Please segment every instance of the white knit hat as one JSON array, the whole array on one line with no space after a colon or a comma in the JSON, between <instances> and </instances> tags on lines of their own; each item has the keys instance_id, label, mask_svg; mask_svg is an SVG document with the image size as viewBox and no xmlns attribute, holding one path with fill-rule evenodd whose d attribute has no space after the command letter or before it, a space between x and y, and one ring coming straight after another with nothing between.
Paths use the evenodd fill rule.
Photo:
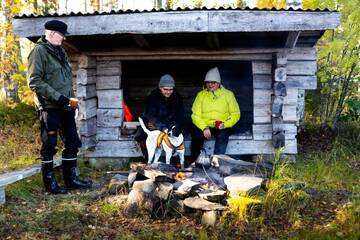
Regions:
<instances>
[{"instance_id":1,"label":"white knit hat","mask_svg":"<svg viewBox=\"0 0 360 240\"><path fill-rule=\"evenodd\" d=\"M204 81L207 82L216 82L220 84L221 83L221 79L219 71L217 67L210 69L207 73Z\"/></svg>"}]
</instances>

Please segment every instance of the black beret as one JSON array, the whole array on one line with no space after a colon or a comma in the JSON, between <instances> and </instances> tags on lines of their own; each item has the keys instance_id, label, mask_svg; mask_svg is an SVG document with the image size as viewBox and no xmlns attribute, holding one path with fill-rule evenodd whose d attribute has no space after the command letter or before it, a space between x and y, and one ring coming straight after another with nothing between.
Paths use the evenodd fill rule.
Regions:
<instances>
[{"instance_id":1,"label":"black beret","mask_svg":"<svg viewBox=\"0 0 360 240\"><path fill-rule=\"evenodd\" d=\"M64 23L64 22L57 20L51 20L47 22L46 21L45 26L44 24L45 29L59 32L65 35L70 34L67 31L67 24Z\"/></svg>"}]
</instances>

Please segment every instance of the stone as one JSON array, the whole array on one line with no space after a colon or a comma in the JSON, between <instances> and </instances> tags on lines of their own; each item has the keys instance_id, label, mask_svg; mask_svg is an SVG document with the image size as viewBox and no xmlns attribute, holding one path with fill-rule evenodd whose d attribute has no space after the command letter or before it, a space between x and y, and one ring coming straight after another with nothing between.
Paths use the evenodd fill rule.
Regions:
<instances>
[{"instance_id":1,"label":"stone","mask_svg":"<svg viewBox=\"0 0 360 240\"><path fill-rule=\"evenodd\" d=\"M199 187L201 184L197 182L193 181L189 179L185 179L185 180L174 183L174 189L180 192L186 192L186 193Z\"/></svg>"},{"instance_id":2,"label":"stone","mask_svg":"<svg viewBox=\"0 0 360 240\"><path fill-rule=\"evenodd\" d=\"M133 216L144 211L148 212L149 213L153 212L159 201L159 200L153 193L149 193L145 192L135 189L134 189L129 193L124 211L125 215L129 216Z\"/></svg>"},{"instance_id":3,"label":"stone","mask_svg":"<svg viewBox=\"0 0 360 240\"><path fill-rule=\"evenodd\" d=\"M185 206L195 209L203 210L207 211L224 210L228 208L218 203L211 202L201 198L197 197L188 197L190 198L186 198L184 201Z\"/></svg>"},{"instance_id":4,"label":"stone","mask_svg":"<svg viewBox=\"0 0 360 240\"><path fill-rule=\"evenodd\" d=\"M254 193L255 191L259 190L264 180L263 178L258 177L251 175L236 174L223 178L231 197L232 196L245 195L250 195Z\"/></svg>"},{"instance_id":5,"label":"stone","mask_svg":"<svg viewBox=\"0 0 360 240\"><path fill-rule=\"evenodd\" d=\"M111 194L115 194L122 193L126 192L126 189L128 185L128 177L120 174L115 174L110 181L109 186L109 193Z\"/></svg>"},{"instance_id":6,"label":"stone","mask_svg":"<svg viewBox=\"0 0 360 240\"><path fill-rule=\"evenodd\" d=\"M169 172L178 172L178 170L175 166L168 164L167 164L160 162L156 162L158 163L153 163L152 162L151 167L160 170L158 171Z\"/></svg>"},{"instance_id":7,"label":"stone","mask_svg":"<svg viewBox=\"0 0 360 240\"><path fill-rule=\"evenodd\" d=\"M152 179L148 179L146 180L142 180L140 181L136 180L133 184L132 189L135 190L141 191L145 193L151 194L155 194L154 193L156 189L156 185L155 183Z\"/></svg>"},{"instance_id":8,"label":"stone","mask_svg":"<svg viewBox=\"0 0 360 240\"><path fill-rule=\"evenodd\" d=\"M160 198L162 200L168 200L170 195L173 190L173 184L167 182L157 183L158 186L156 190L156 196Z\"/></svg>"},{"instance_id":9,"label":"stone","mask_svg":"<svg viewBox=\"0 0 360 240\"><path fill-rule=\"evenodd\" d=\"M172 198L169 203L172 209L173 209L178 213L184 214L189 213L195 213L196 211L195 209L191 208L188 207L184 205L184 200L175 198Z\"/></svg>"},{"instance_id":10,"label":"stone","mask_svg":"<svg viewBox=\"0 0 360 240\"><path fill-rule=\"evenodd\" d=\"M204 211L201 219L201 224L205 226L211 226L211 227L215 226L217 219L218 215L218 211Z\"/></svg>"},{"instance_id":11,"label":"stone","mask_svg":"<svg viewBox=\"0 0 360 240\"><path fill-rule=\"evenodd\" d=\"M206 190L199 192L198 193L199 197L209 201L212 202L220 202L225 199L226 195L226 191L222 190L214 190L206 189Z\"/></svg>"}]
</instances>

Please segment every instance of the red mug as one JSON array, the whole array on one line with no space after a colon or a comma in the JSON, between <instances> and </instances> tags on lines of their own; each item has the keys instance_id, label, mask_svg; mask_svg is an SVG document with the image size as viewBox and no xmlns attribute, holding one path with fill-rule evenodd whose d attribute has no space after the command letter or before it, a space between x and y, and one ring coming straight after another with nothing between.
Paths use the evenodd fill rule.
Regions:
<instances>
[{"instance_id":1,"label":"red mug","mask_svg":"<svg viewBox=\"0 0 360 240\"><path fill-rule=\"evenodd\" d=\"M219 120L215 121L215 127L216 129L220 129L220 127L223 122Z\"/></svg>"}]
</instances>

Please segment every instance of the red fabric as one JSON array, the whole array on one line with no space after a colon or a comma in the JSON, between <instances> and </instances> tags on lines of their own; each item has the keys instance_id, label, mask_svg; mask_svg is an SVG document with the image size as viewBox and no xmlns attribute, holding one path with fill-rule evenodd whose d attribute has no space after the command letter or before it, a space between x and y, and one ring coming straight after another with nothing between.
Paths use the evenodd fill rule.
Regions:
<instances>
[{"instance_id":1,"label":"red fabric","mask_svg":"<svg viewBox=\"0 0 360 240\"><path fill-rule=\"evenodd\" d=\"M123 101L124 117L125 122L132 122L133 120L133 116L130 111L129 107L126 105L125 101Z\"/></svg>"}]
</instances>

